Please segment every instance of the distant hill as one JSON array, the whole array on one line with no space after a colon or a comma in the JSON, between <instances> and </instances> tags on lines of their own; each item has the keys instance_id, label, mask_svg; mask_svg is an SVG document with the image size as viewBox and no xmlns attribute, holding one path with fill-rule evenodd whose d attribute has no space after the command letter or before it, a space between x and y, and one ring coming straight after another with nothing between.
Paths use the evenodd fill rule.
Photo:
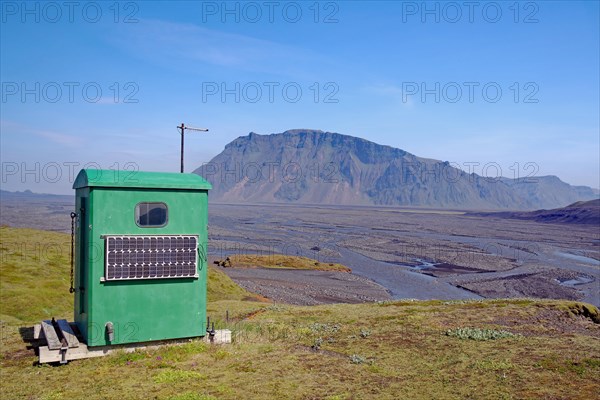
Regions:
<instances>
[{"instance_id":1,"label":"distant hill","mask_svg":"<svg viewBox=\"0 0 600 400\"><path fill-rule=\"evenodd\" d=\"M27 201L50 202L67 202L74 203L74 195L61 195L38 193L33 192L29 190L12 192L10 191L0 190L0 201L20 201L22 200Z\"/></svg>"},{"instance_id":2,"label":"distant hill","mask_svg":"<svg viewBox=\"0 0 600 400\"><path fill-rule=\"evenodd\" d=\"M468 215L515 219L528 220L532 220L537 222L578 224L593 225L600 227L600 199L596 199L589 201L583 201L577 202L562 208L547 210L540 210L528 212L506 212L484 213L469 213Z\"/></svg>"},{"instance_id":3,"label":"distant hill","mask_svg":"<svg viewBox=\"0 0 600 400\"><path fill-rule=\"evenodd\" d=\"M28 190L21 192L13 192L0 190L0 226L6 225L16 227L24 227L56 231L69 232L71 223L70 214L74 210L75 202L75 195L59 195L35 193Z\"/></svg>"},{"instance_id":4,"label":"distant hill","mask_svg":"<svg viewBox=\"0 0 600 400\"><path fill-rule=\"evenodd\" d=\"M536 177L527 181L502 178L496 179L466 173L447 162L419 157L403 150L378 144L356 137L315 130L291 130L279 134L261 135L254 133L236 139L227 145L222 153L194 171L208 179L214 185L210 195L211 200L234 203L249 202L267 202L360 205L386 205L473 209L499 209L528 210L559 207L581 200L590 200L598 197L590 187L572 186L553 176Z\"/></svg>"}]
</instances>

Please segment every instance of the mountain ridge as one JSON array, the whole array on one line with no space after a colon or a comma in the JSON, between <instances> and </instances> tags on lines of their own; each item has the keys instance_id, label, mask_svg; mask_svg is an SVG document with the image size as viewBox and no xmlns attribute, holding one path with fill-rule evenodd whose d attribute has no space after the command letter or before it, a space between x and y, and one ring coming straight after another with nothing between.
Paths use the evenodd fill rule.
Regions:
<instances>
[{"instance_id":1,"label":"mountain ridge","mask_svg":"<svg viewBox=\"0 0 600 400\"><path fill-rule=\"evenodd\" d=\"M526 220L530 220L543 223L557 223L587 225L600 226L600 199L585 201L579 201L564 207L552 209L545 209L533 211L517 212L512 212L508 211L502 212L478 213L468 213L467 215L486 217Z\"/></svg>"},{"instance_id":2,"label":"mountain ridge","mask_svg":"<svg viewBox=\"0 0 600 400\"><path fill-rule=\"evenodd\" d=\"M401 149L338 133L307 129L296 129L262 136L254 132L237 138L225 146L224 151L194 171L209 180L213 185L211 200L236 203L242 202L359 205L410 206L475 209L505 209L528 210L560 207L578 201L598 198L591 188L570 185L553 176L543 176L517 180L500 177L491 179L453 167L450 162L420 157Z\"/></svg>"}]
</instances>

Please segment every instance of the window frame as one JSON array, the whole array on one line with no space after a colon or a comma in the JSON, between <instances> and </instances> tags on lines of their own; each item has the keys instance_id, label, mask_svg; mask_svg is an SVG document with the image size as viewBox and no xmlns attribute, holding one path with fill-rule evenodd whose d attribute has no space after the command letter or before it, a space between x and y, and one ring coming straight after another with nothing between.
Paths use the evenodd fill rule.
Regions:
<instances>
[{"instance_id":1,"label":"window frame","mask_svg":"<svg viewBox=\"0 0 600 400\"><path fill-rule=\"evenodd\" d=\"M169 220L169 210L168 206L165 202L155 201L143 201L137 203L134 209L134 219L137 226L141 228L160 228L164 227L168 224ZM159 225L143 225L139 223L140 219L138 213L140 205L160 205L164 206L165 214L165 220L163 224ZM146 213L147 214L149 213L149 209Z\"/></svg>"}]
</instances>

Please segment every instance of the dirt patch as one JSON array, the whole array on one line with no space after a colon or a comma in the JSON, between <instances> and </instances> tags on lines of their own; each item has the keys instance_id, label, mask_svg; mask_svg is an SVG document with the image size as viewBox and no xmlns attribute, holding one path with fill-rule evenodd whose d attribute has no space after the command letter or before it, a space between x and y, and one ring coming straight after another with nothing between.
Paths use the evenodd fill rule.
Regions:
<instances>
[{"instance_id":1,"label":"dirt patch","mask_svg":"<svg viewBox=\"0 0 600 400\"><path fill-rule=\"evenodd\" d=\"M308 352L316 354L320 354L333 357L340 359L346 359L349 357L348 356L342 353L324 349L320 348L316 349L314 346L296 345L295 344L294 348L300 351L304 352Z\"/></svg>"},{"instance_id":2,"label":"dirt patch","mask_svg":"<svg viewBox=\"0 0 600 400\"><path fill-rule=\"evenodd\" d=\"M7 361L16 361L26 359L28 359L35 356L35 349L31 348L23 348L14 351L8 352L3 353L3 358Z\"/></svg>"},{"instance_id":3,"label":"dirt patch","mask_svg":"<svg viewBox=\"0 0 600 400\"><path fill-rule=\"evenodd\" d=\"M469 318L457 326L458 314L458 309L454 309L447 312L438 314L439 329L444 330L468 326L483 328L501 329L527 337L547 336L552 337L567 337L573 335L589 336L600 339L600 315L597 308L586 303L574 302L561 302L554 305L531 307L533 300L516 300L514 304L498 308L490 304L486 305L475 303L462 307L469 307ZM464 312L463 308L460 312Z\"/></svg>"},{"instance_id":4,"label":"dirt patch","mask_svg":"<svg viewBox=\"0 0 600 400\"><path fill-rule=\"evenodd\" d=\"M579 315L572 310L541 308L536 314L532 315L522 316L517 320L504 317L494 319L492 323L507 327L512 332L521 334L525 336L543 335L546 336L560 336L572 334L581 334L600 338L600 325L596 323L590 318L583 315Z\"/></svg>"}]
</instances>

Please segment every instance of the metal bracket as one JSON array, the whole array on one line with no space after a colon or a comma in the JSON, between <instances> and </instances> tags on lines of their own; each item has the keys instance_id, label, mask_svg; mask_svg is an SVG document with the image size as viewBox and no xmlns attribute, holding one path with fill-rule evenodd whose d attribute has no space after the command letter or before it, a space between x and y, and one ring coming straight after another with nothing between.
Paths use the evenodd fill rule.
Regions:
<instances>
[{"instance_id":1,"label":"metal bracket","mask_svg":"<svg viewBox=\"0 0 600 400\"><path fill-rule=\"evenodd\" d=\"M68 352L69 347L64 345L60 348L60 352L61 356L60 364L65 364L68 362L66 358L67 350Z\"/></svg>"}]
</instances>

